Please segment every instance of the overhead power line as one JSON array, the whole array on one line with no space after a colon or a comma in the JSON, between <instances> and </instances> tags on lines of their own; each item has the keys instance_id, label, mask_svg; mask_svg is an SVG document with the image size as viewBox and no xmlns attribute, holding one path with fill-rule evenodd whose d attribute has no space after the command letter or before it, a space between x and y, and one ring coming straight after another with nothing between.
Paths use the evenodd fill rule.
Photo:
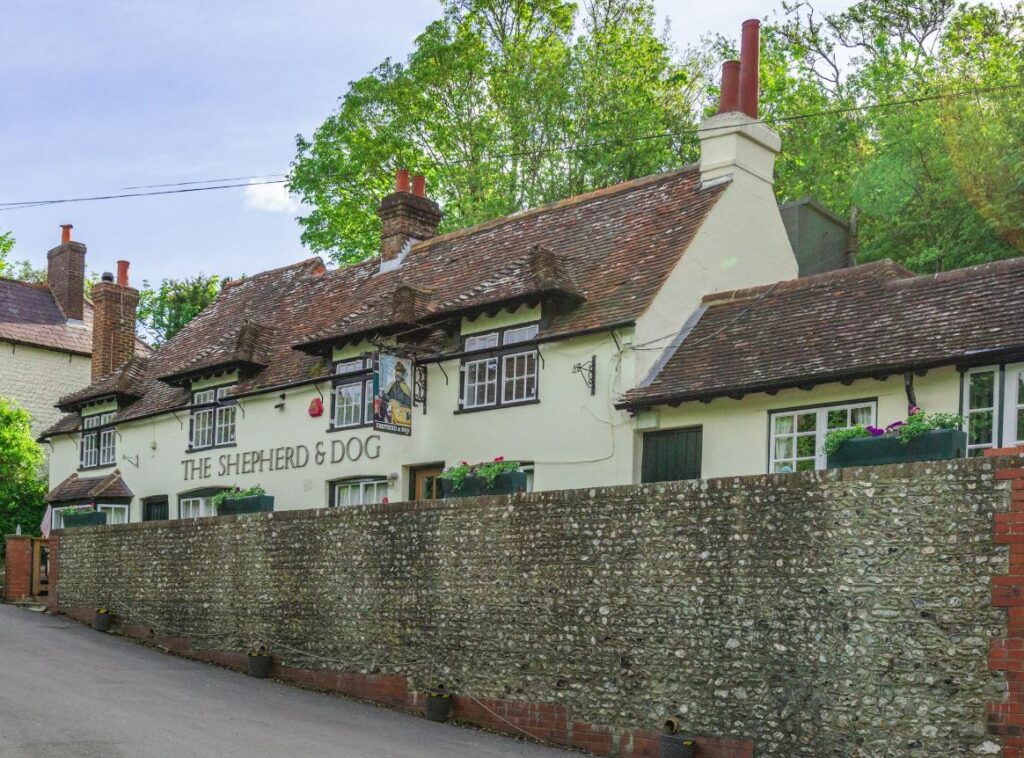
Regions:
<instances>
[{"instance_id":1,"label":"overhead power line","mask_svg":"<svg viewBox=\"0 0 1024 758\"><path fill-rule=\"evenodd\" d=\"M28 201L0 202L0 211L14 210L60 204L200 192L261 185L282 184L288 181L285 174L267 174L251 176L145 185L122 188L126 190L154 190L136 192L114 193L102 195ZM1024 84L1013 84L996 87L979 88L923 95L902 100L863 104L779 117L754 120L751 124L775 125L803 120L919 104L933 101L1024 89ZM478 158L432 161L424 162L432 166L458 165L483 160L499 160L562 153L572 153L610 145L690 136L733 127L724 126L705 129L696 128L651 134L611 138L573 145L562 145L545 148L492 154Z\"/></svg>"}]
</instances>

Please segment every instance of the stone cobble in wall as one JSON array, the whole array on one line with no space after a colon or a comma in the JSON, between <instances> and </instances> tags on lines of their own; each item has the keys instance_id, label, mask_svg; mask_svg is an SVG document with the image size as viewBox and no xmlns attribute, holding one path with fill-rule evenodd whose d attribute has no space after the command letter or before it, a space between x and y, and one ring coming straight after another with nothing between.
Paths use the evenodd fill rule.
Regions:
<instances>
[{"instance_id":1,"label":"stone cobble in wall","mask_svg":"<svg viewBox=\"0 0 1024 758\"><path fill-rule=\"evenodd\" d=\"M1002 699L1006 681L988 670L989 639L1006 635L1006 611L991 606L990 579L1007 571L1007 551L992 541L993 515L1009 507L1009 483L995 479L991 459L855 470L541 493L513 497L334 509L69 530L59 540L59 595L61 608L108 605L127 623L152 625L159 633L202 639L206 648L239 651L263 641L289 666L405 676L418 691L443 681L481 698L555 704L574 721L625 729L656 729L667 715L680 714L688 732L754 741L758 756L828 756L977 755L1000 749L986 731L986 702Z\"/></svg>"}]
</instances>

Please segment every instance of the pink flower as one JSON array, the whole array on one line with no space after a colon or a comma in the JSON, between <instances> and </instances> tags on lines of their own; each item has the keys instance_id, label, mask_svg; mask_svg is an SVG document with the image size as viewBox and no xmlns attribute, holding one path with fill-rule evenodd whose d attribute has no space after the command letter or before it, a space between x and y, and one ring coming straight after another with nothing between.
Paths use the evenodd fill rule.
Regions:
<instances>
[{"instance_id":1,"label":"pink flower","mask_svg":"<svg viewBox=\"0 0 1024 758\"><path fill-rule=\"evenodd\" d=\"M504 456L497 456L499 457L495 457L494 460L496 462L502 462L505 460Z\"/></svg>"},{"instance_id":2,"label":"pink flower","mask_svg":"<svg viewBox=\"0 0 1024 758\"><path fill-rule=\"evenodd\" d=\"M867 430L872 437L876 437L881 436L885 434L885 430L881 428L874 426L868 426Z\"/></svg>"},{"instance_id":3,"label":"pink flower","mask_svg":"<svg viewBox=\"0 0 1024 758\"><path fill-rule=\"evenodd\" d=\"M914 405L910 407L909 411L909 415L914 415L921 412L921 410L918 406Z\"/></svg>"},{"instance_id":4,"label":"pink flower","mask_svg":"<svg viewBox=\"0 0 1024 758\"><path fill-rule=\"evenodd\" d=\"M466 461L461 461L460 465L464 466L468 466L468 462Z\"/></svg>"},{"instance_id":5,"label":"pink flower","mask_svg":"<svg viewBox=\"0 0 1024 758\"><path fill-rule=\"evenodd\" d=\"M899 428L903 426L907 422L901 421L897 421L892 423L886 427L886 431L889 432Z\"/></svg>"}]
</instances>

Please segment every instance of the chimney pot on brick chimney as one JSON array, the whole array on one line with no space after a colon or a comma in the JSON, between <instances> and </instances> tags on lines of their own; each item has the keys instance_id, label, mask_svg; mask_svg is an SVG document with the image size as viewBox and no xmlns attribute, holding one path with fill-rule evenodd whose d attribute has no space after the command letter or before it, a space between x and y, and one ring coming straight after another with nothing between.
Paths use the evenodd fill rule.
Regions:
<instances>
[{"instance_id":1,"label":"chimney pot on brick chimney","mask_svg":"<svg viewBox=\"0 0 1024 758\"><path fill-rule=\"evenodd\" d=\"M410 175L408 169L399 169L396 173L395 192L410 192Z\"/></svg>"},{"instance_id":2,"label":"chimney pot on brick chimney","mask_svg":"<svg viewBox=\"0 0 1024 758\"><path fill-rule=\"evenodd\" d=\"M129 287L129 275L128 275L130 263L125 260L117 260L117 284L122 287Z\"/></svg>"},{"instance_id":3,"label":"chimney pot on brick chimney","mask_svg":"<svg viewBox=\"0 0 1024 758\"><path fill-rule=\"evenodd\" d=\"M723 62L720 104L718 113L734 112L739 110L739 96L740 62L733 60Z\"/></svg>"},{"instance_id":4,"label":"chimney pot on brick chimney","mask_svg":"<svg viewBox=\"0 0 1024 758\"><path fill-rule=\"evenodd\" d=\"M61 224L61 243L47 252L47 284L56 302L67 319L79 321L84 320L84 285L86 246L80 242L71 241L72 224Z\"/></svg>"},{"instance_id":5,"label":"chimney pot on brick chimney","mask_svg":"<svg viewBox=\"0 0 1024 758\"><path fill-rule=\"evenodd\" d=\"M113 273L109 272L104 272L101 276L101 281L106 282L114 282L114 277Z\"/></svg>"},{"instance_id":6,"label":"chimney pot on brick chimney","mask_svg":"<svg viewBox=\"0 0 1024 758\"><path fill-rule=\"evenodd\" d=\"M62 229L61 238L61 244L65 244L71 241L71 232L73 228L73 224L63 224L59 227Z\"/></svg>"},{"instance_id":7,"label":"chimney pot on brick chimney","mask_svg":"<svg viewBox=\"0 0 1024 758\"><path fill-rule=\"evenodd\" d=\"M759 101L759 35L760 21L756 19L750 19L743 22L742 31L739 82L739 110L754 119L758 119Z\"/></svg>"},{"instance_id":8,"label":"chimney pot on brick chimney","mask_svg":"<svg viewBox=\"0 0 1024 758\"><path fill-rule=\"evenodd\" d=\"M414 194L420 197L426 197L425 186L425 179L424 175L415 175L413 178L412 190Z\"/></svg>"},{"instance_id":9,"label":"chimney pot on brick chimney","mask_svg":"<svg viewBox=\"0 0 1024 758\"><path fill-rule=\"evenodd\" d=\"M136 315L139 296L139 291L128 286L128 261L118 261L116 282L113 272L103 272L101 280L92 287L93 313L92 346L92 377L93 381L119 368L132 358L135 352Z\"/></svg>"}]
</instances>

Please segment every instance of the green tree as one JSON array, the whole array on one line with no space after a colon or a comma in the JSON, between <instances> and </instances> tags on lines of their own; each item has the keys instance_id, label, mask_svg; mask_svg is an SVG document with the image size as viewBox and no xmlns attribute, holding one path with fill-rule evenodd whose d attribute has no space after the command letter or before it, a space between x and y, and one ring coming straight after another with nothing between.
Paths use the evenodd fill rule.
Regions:
<instances>
[{"instance_id":1,"label":"green tree","mask_svg":"<svg viewBox=\"0 0 1024 758\"><path fill-rule=\"evenodd\" d=\"M379 246L378 202L389 190L395 168L406 167L426 174L431 195L445 207L444 230L458 228L593 188L673 167L694 156L694 140L677 135L691 131L708 94L711 70L717 67L706 46L680 54L668 43L668 33L658 34L651 0L587 0L580 19L576 4L557 0L442 0L443 18L429 25L404 63L386 60L368 75L350 84L338 107L309 139L299 136L289 184L313 210L301 219L303 242L340 262L359 260L375 253ZM636 141L638 134L663 136Z\"/></svg>"},{"instance_id":2,"label":"green tree","mask_svg":"<svg viewBox=\"0 0 1024 758\"><path fill-rule=\"evenodd\" d=\"M827 111L828 115L779 123L784 145L775 188L782 201L812 193L842 214L854 206L860 210L860 260L891 257L920 272L933 272L1019 255L1024 251L1024 42L1024 2L1000 10L987 5L956 4L951 0L875 0L857 3L839 14L818 14L809 1L784 3L785 20L767 33L766 107L772 116ZM869 107L881 103L905 103L893 106Z\"/></svg>"},{"instance_id":3,"label":"green tree","mask_svg":"<svg viewBox=\"0 0 1024 758\"><path fill-rule=\"evenodd\" d=\"M4 276L8 266L8 257L14 245L14 239L9 232L0 233L0 276Z\"/></svg>"},{"instance_id":4,"label":"green tree","mask_svg":"<svg viewBox=\"0 0 1024 758\"><path fill-rule=\"evenodd\" d=\"M44 459L42 450L32 437L29 414L13 401L0 397L0 535L13 534L19 524L24 534L36 534L46 508L45 500L46 486L40 475Z\"/></svg>"},{"instance_id":5,"label":"green tree","mask_svg":"<svg viewBox=\"0 0 1024 758\"><path fill-rule=\"evenodd\" d=\"M215 299L220 290L220 276L206 276L201 273L181 280L163 279L158 287L152 288L146 280L141 288L137 319L139 326L150 338L156 348L170 339Z\"/></svg>"}]
</instances>

